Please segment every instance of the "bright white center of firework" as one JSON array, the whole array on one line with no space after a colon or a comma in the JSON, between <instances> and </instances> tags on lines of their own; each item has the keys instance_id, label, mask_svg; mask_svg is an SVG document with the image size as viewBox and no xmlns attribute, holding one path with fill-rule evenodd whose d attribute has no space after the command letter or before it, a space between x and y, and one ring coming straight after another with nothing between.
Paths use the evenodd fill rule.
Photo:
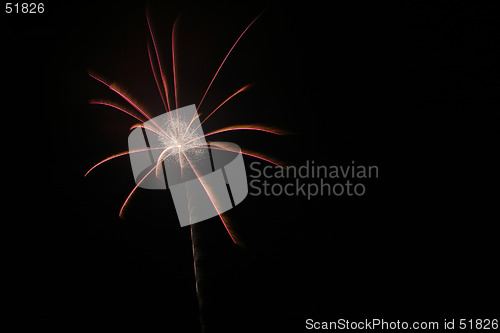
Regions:
<instances>
[{"instance_id":1,"label":"bright white center of firework","mask_svg":"<svg viewBox=\"0 0 500 333\"><path fill-rule=\"evenodd\" d=\"M183 119L173 117L173 119L168 119L162 124L163 132L159 139L162 145L169 153L172 149L172 153L168 158L172 157L176 159L185 157L186 156L191 160L196 160L204 149L206 149L206 142L204 139L203 132L199 130L196 130L197 125L191 123Z\"/></svg>"}]
</instances>

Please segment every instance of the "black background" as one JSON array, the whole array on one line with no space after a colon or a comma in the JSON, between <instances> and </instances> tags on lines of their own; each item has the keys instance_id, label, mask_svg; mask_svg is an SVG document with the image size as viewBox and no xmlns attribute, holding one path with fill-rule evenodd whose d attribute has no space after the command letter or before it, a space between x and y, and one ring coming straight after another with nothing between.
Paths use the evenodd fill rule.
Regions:
<instances>
[{"instance_id":1,"label":"black background","mask_svg":"<svg viewBox=\"0 0 500 333\"><path fill-rule=\"evenodd\" d=\"M178 66L179 106L198 103L215 70L241 32L262 10L267 9L241 40L222 69L200 111L208 112L247 82L255 85L229 103L204 126L205 132L233 124L259 123L287 130L291 135L273 136L256 132L217 137L283 161L287 165L303 165L307 160L324 165L378 165L380 177L365 182L367 190L363 197L250 197L225 215L247 248L235 247L218 219L197 224L203 254L204 298L207 332L244 332L266 327L271 331L304 332L306 318L329 321L339 319L436 320L498 317L498 262L496 163L497 148L495 115L499 106L499 7L490 5L388 2L363 4L260 2L237 4L134 2L45 2L45 14L2 14L3 102L5 156L6 210L6 261L14 277L9 287L16 295L10 307L23 316L17 323L65 331L106 329L139 331L198 332L199 323L189 228L179 228L169 191L138 191L120 220L117 211L134 185L128 159L117 159L82 177L91 166L107 156L127 149L127 138L133 119L107 108L87 104L92 98L123 102L106 87L88 76L89 70L121 86L156 115L162 108L147 57L148 32L145 13L148 9L164 65L170 76L170 33L175 18L179 16L176 42Z\"/></svg>"}]
</instances>

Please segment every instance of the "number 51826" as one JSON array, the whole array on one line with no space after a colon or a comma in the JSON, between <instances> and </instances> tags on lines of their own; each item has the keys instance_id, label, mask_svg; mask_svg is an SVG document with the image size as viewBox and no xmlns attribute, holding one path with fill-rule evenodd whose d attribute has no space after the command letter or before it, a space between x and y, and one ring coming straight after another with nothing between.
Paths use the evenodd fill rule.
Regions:
<instances>
[{"instance_id":1,"label":"number 51826","mask_svg":"<svg viewBox=\"0 0 500 333\"><path fill-rule=\"evenodd\" d=\"M14 13L15 14L20 14L18 13L27 14L40 14L44 12L44 4L42 3L6 3L5 8L5 12L8 14Z\"/></svg>"}]
</instances>

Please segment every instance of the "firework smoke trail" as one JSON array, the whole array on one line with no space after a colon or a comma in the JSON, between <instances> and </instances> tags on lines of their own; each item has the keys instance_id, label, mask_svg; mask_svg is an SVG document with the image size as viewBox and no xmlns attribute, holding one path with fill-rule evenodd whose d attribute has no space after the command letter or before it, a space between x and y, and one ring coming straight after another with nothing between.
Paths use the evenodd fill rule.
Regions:
<instances>
[{"instance_id":1,"label":"firework smoke trail","mask_svg":"<svg viewBox=\"0 0 500 333\"><path fill-rule=\"evenodd\" d=\"M240 245L234 237L216 204L215 199L186 154L191 149L200 148L221 150L239 153L280 166L274 161L259 154L242 150L238 151L225 147L223 143L213 142L200 145L196 142L200 139L222 133L233 131L258 131L273 134L282 135L278 130L252 125L243 125L226 127L209 133L200 137L193 137L197 129L225 104L238 94L248 89L251 85L246 85L227 98L204 118L196 128L189 130L195 119L199 117L198 111L194 115L188 125L179 121L178 112L178 101L176 73L175 48L174 38L177 19L172 26L171 39L173 86L173 104L176 110L176 119L173 120L170 95L166 78L162 67L158 50L148 14L146 12L146 20L151 39L147 48L149 60L157 88L166 111L170 116L170 128L164 128L153 121L150 116L113 84L109 84L92 74L88 75L105 85L121 97L144 117L152 123L155 128L148 127L144 124L144 120L121 107L105 101L94 101L90 103L112 107L140 121L141 124L134 125L130 128L142 128L158 135L163 143L163 147L150 148L128 151L109 156L92 167L85 175L101 164L130 154L158 149L163 149L156 162L140 180L128 195L120 210L119 215L121 216L130 199L143 181L154 171L157 176L160 166L164 165L165 160L171 156L178 156L181 174L183 167L189 165L200 182L234 244ZM194 263L194 269L200 317L201 329L205 331L204 311L200 283L198 261L199 256L197 242L201 235L197 235L195 226L191 225L190 230ZM198 110L223 66L235 47L246 32L263 13L256 16L242 32L227 53L208 85L196 109ZM155 68L155 62L159 73L159 78ZM152 47L154 51L155 61L153 60ZM188 164L183 163L184 158Z\"/></svg>"},{"instance_id":2,"label":"firework smoke trail","mask_svg":"<svg viewBox=\"0 0 500 333\"><path fill-rule=\"evenodd\" d=\"M191 243L192 245L193 260L195 283L196 292L198 301L199 317L201 332L205 332L206 328L206 316L205 309L203 301L205 297L204 292L204 285L200 282L204 279L201 279L201 271L198 267L199 263L199 250L198 241L201 236L202 235L195 232L195 226L191 223L190 228ZM195 173L202 186L210 200L223 224L231 238L234 244L238 244L234 238L228 227L222 215L217 208L217 206L209 190L196 170L190 161L188 157L184 154L185 157L194 173ZM188 208L189 206L189 199L188 201Z\"/></svg>"}]
</instances>

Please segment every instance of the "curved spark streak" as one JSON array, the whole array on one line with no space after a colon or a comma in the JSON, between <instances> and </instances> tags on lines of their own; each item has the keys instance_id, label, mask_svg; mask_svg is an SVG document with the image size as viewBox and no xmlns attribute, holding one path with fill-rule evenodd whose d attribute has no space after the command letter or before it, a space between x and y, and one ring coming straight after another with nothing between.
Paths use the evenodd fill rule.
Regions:
<instances>
[{"instance_id":1,"label":"curved spark streak","mask_svg":"<svg viewBox=\"0 0 500 333\"><path fill-rule=\"evenodd\" d=\"M205 135L205 137L208 136L220 133L236 130L252 130L264 132L273 134L278 135L282 135L282 133L268 129L264 128L248 126L244 127L231 126L231 127L224 128L213 132L211 132Z\"/></svg>"},{"instance_id":2,"label":"curved spark streak","mask_svg":"<svg viewBox=\"0 0 500 333\"><path fill-rule=\"evenodd\" d=\"M250 130L263 132L278 135L282 135L282 133L263 128L256 127L256 126L249 125L245 127L243 127L233 126L214 131L199 137L190 140L185 143L188 144L192 142L193 141L213 135L230 131L246 130Z\"/></svg>"},{"instance_id":3,"label":"curved spark streak","mask_svg":"<svg viewBox=\"0 0 500 333\"><path fill-rule=\"evenodd\" d=\"M204 119L200 122L200 123L196 128L192 130L192 134L193 133L211 116L220 108L227 102L240 93L250 88L252 84L247 84L231 95L225 100L216 108ZM196 117L200 117L198 113L195 113L197 114L193 116L193 118L190 122L186 128L184 135L185 136L186 134Z\"/></svg>"},{"instance_id":4,"label":"curved spark streak","mask_svg":"<svg viewBox=\"0 0 500 333\"><path fill-rule=\"evenodd\" d=\"M204 119L201 122L198 127L193 130L194 132L200 126L209 118L221 107L227 102L235 96L240 93L247 90L251 87L251 84L247 84L234 93L225 100L215 109Z\"/></svg>"},{"instance_id":5,"label":"curved spark streak","mask_svg":"<svg viewBox=\"0 0 500 333\"><path fill-rule=\"evenodd\" d=\"M187 133L190 127L195 119L200 117L200 115L197 111L193 116L190 122L187 126L185 131L183 135L184 138Z\"/></svg>"},{"instance_id":6,"label":"curved spark streak","mask_svg":"<svg viewBox=\"0 0 500 333\"><path fill-rule=\"evenodd\" d=\"M263 10L251 23L250 23L240 35L226 55L219 67L214 75L205 92L196 109L197 110L199 109L206 96L219 72L223 66L228 57L231 53L234 48L242 37L246 32L253 24L264 12ZM187 128L189 128L196 117L197 116L193 116L193 118ZM219 107L227 101L226 99ZM229 99L235 95L234 93ZM214 109L214 111L212 113L216 111Z\"/></svg>"},{"instance_id":7,"label":"curved spark streak","mask_svg":"<svg viewBox=\"0 0 500 333\"><path fill-rule=\"evenodd\" d=\"M159 56L155 41L154 34L153 34L149 19L149 17L146 13L146 18L150 34L153 44L157 60L162 81L165 93L165 96L167 104L167 112L171 111L170 110L170 106L168 92L165 76L164 76Z\"/></svg>"},{"instance_id":8,"label":"curved spark streak","mask_svg":"<svg viewBox=\"0 0 500 333\"><path fill-rule=\"evenodd\" d=\"M209 136L221 133L232 131L247 130L258 131L272 134L277 135L282 135L282 133L268 129L264 128L256 127L252 127L251 125L249 126L243 127L233 126L214 131L207 134L202 137L206 137L205 138Z\"/></svg>"},{"instance_id":9,"label":"curved spark streak","mask_svg":"<svg viewBox=\"0 0 500 333\"><path fill-rule=\"evenodd\" d=\"M255 153L251 153L248 151L244 151L242 148L240 151L236 150L232 150L225 147L215 142L211 142L206 144L209 147L206 149L214 149L228 151L238 153L259 159L270 163L282 168L284 168L283 166L271 160L258 155ZM204 146L204 145L200 145L200 147ZM215 148L214 146L218 147L220 148Z\"/></svg>"},{"instance_id":10,"label":"curved spark streak","mask_svg":"<svg viewBox=\"0 0 500 333\"><path fill-rule=\"evenodd\" d=\"M175 21L172 28L171 39L172 62L173 77L174 93L174 98L177 116L178 119L177 107L178 109L177 98L177 93L176 74L176 67L174 45L175 47L174 38L174 34L177 21L177 17Z\"/></svg>"},{"instance_id":11,"label":"curved spark streak","mask_svg":"<svg viewBox=\"0 0 500 333\"><path fill-rule=\"evenodd\" d=\"M212 196L206 186L197 172L184 152L183 153L184 157L185 157L200 183L207 194L218 215L222 222L225 228L233 242L233 243L237 244L237 243L233 237L226 224L213 199L212 200Z\"/></svg>"},{"instance_id":12,"label":"curved spark streak","mask_svg":"<svg viewBox=\"0 0 500 333\"><path fill-rule=\"evenodd\" d=\"M88 75L105 85L110 89L119 95L124 99L132 106L144 116L149 120L152 119L147 114L134 103L127 97L126 97L124 93L121 92L116 88L102 80L91 74Z\"/></svg>"},{"instance_id":13,"label":"curved spark streak","mask_svg":"<svg viewBox=\"0 0 500 333\"><path fill-rule=\"evenodd\" d=\"M156 166L153 166L139 182L138 181L135 187L134 187L127 197L120 210L119 215L121 217L123 210L127 204L129 200L133 194L144 180L148 177L151 172L156 169ZM167 158L171 155L169 154L163 158L163 160Z\"/></svg>"},{"instance_id":14,"label":"curved spark streak","mask_svg":"<svg viewBox=\"0 0 500 333\"><path fill-rule=\"evenodd\" d=\"M141 119L129 112L117 106L106 102L92 101L88 103L91 104L92 104L108 106L118 110L136 119L141 122L143 122L145 121Z\"/></svg>"},{"instance_id":15,"label":"curved spark streak","mask_svg":"<svg viewBox=\"0 0 500 333\"><path fill-rule=\"evenodd\" d=\"M121 92L116 88L91 74L88 75L105 85L110 89L119 95L138 111L145 117L153 123L158 129L162 130L161 127L156 124L147 113L146 113L140 108Z\"/></svg>"},{"instance_id":16,"label":"curved spark streak","mask_svg":"<svg viewBox=\"0 0 500 333\"><path fill-rule=\"evenodd\" d=\"M155 71L152 59L151 54L149 43L148 44L148 48L147 46L149 60L150 62L151 67L156 84L161 98L165 109L168 113L168 110L167 103L166 103L164 95L160 87L160 85L157 76L156 71Z\"/></svg>"},{"instance_id":17,"label":"curved spark streak","mask_svg":"<svg viewBox=\"0 0 500 333\"><path fill-rule=\"evenodd\" d=\"M161 133L157 131L152 128L147 126L144 124L135 124L130 127L130 131L131 130L135 128L143 128L152 132L156 134L161 137L168 138L166 139L175 140L170 136L166 133L166 132L162 130Z\"/></svg>"},{"instance_id":18,"label":"curved spark streak","mask_svg":"<svg viewBox=\"0 0 500 333\"><path fill-rule=\"evenodd\" d=\"M218 74L221 69L234 48L242 37L246 32L253 24L263 13L262 11L245 29L238 38L229 51L226 55L221 64L217 70L206 90L201 100L198 105L197 110L198 110L205 98L205 97Z\"/></svg>"},{"instance_id":19,"label":"curved spark streak","mask_svg":"<svg viewBox=\"0 0 500 333\"><path fill-rule=\"evenodd\" d=\"M176 75L176 71L175 52L175 48L174 37L175 27L177 22L177 18L176 18L173 25L172 29L171 38L171 42L172 62L172 68L174 91L174 99L176 110L176 116L177 122L179 121L179 117L177 103L177 85L176 80L177 82ZM177 131L177 135L179 135L179 131Z\"/></svg>"},{"instance_id":20,"label":"curved spark streak","mask_svg":"<svg viewBox=\"0 0 500 333\"><path fill-rule=\"evenodd\" d=\"M155 167L156 169L155 174L157 178L158 176L158 172L160 165L164 158L162 158L165 153L166 153L168 149L177 148L179 147L177 146L169 146L171 147L166 147L159 156L156 163ZM167 157L171 154L173 153L171 151Z\"/></svg>"},{"instance_id":21,"label":"curved spark streak","mask_svg":"<svg viewBox=\"0 0 500 333\"><path fill-rule=\"evenodd\" d=\"M106 162L121 156L125 156L134 153L143 152L152 150L157 149L164 149L164 147L157 147L155 148L148 148L130 151L123 152L121 153L115 154L106 158L98 163L92 167L85 173L84 177L85 177L94 169L98 166Z\"/></svg>"}]
</instances>

